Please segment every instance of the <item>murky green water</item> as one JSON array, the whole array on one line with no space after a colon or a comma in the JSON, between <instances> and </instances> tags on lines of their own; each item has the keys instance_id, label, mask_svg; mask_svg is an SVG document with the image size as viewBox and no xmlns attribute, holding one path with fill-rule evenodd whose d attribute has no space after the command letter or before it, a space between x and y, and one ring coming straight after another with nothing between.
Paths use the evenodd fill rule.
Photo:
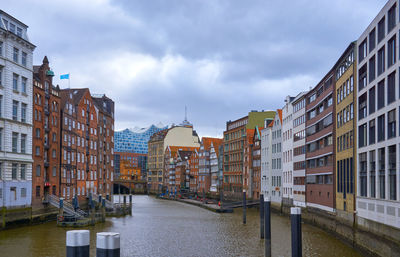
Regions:
<instances>
[{"instance_id":1,"label":"murky green water","mask_svg":"<svg viewBox=\"0 0 400 257\"><path fill-rule=\"evenodd\" d=\"M231 214L218 214L193 206L177 202L161 200L146 196L134 196L133 216L122 218L109 218L106 223L87 228L91 231L91 256L95 256L95 232L112 231L121 233L121 256L264 256L264 241L259 239L259 212L255 209L248 209L247 224L242 225L242 213L240 209ZM60 228L53 222L46 224L9 230L0 232L0 256L41 256L65 256L66 229ZM362 256L340 241L321 230L303 223L303 256ZM272 256L290 256L290 219L272 214Z\"/></svg>"}]
</instances>

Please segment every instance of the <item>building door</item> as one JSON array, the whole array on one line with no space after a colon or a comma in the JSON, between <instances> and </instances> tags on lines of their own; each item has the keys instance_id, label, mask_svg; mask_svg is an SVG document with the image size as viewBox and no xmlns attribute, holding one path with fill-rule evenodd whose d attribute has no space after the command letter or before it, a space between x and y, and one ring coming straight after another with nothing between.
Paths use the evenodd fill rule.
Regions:
<instances>
[{"instance_id":1,"label":"building door","mask_svg":"<svg viewBox=\"0 0 400 257\"><path fill-rule=\"evenodd\" d=\"M12 206L12 203L15 203L17 199L17 192L16 187L11 187L10 190L10 203Z\"/></svg>"}]
</instances>

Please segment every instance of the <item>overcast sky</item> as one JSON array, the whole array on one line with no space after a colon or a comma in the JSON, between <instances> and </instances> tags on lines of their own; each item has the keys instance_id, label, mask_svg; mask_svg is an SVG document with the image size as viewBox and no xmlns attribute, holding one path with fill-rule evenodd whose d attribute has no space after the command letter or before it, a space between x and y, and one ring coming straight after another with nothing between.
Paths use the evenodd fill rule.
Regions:
<instances>
[{"instance_id":1,"label":"overcast sky","mask_svg":"<svg viewBox=\"0 0 400 257\"><path fill-rule=\"evenodd\" d=\"M2 1L0 7L29 26L28 34L31 40L37 47L34 53L34 64L40 64L44 55L48 56L52 68L56 75L54 83L67 88L67 81L59 79L59 74L71 73L71 88L89 87L92 93L104 93L115 101L116 130L137 126L143 127L160 122L164 124L179 123L184 119L184 105L188 106L188 120L193 123L200 136L222 136L226 121L240 118L252 110L274 110L283 106L285 95L294 95L315 85L334 64L350 42L357 39L387 1L383 0L296 0L290 1L254 0L250 1L234 0L117 0L52 0L28 1Z\"/></svg>"}]
</instances>

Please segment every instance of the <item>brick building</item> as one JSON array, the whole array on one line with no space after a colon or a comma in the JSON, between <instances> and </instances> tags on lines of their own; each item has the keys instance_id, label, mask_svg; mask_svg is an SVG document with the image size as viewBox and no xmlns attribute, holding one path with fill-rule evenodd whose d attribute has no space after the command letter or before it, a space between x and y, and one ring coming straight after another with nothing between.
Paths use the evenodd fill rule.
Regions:
<instances>
[{"instance_id":1,"label":"brick building","mask_svg":"<svg viewBox=\"0 0 400 257\"><path fill-rule=\"evenodd\" d=\"M306 190L306 194L307 206L331 212L333 212L335 207L335 181L333 180L335 172L334 148L335 128L335 121L332 114L335 112L333 101L334 101L334 93L333 95L335 81L333 69L326 74L326 75L316 86L307 93L306 98Z\"/></svg>"},{"instance_id":2,"label":"brick building","mask_svg":"<svg viewBox=\"0 0 400 257\"><path fill-rule=\"evenodd\" d=\"M98 145L98 117L96 109L89 91L86 87L82 89L65 89L60 91L61 101L61 121L62 119L61 133L62 137L61 142L61 186L60 184L61 195L67 200L71 200L75 193L80 201L85 200L89 193L98 193L98 183L97 179L98 171L97 155Z\"/></svg>"},{"instance_id":3,"label":"brick building","mask_svg":"<svg viewBox=\"0 0 400 257\"><path fill-rule=\"evenodd\" d=\"M248 147L248 135L253 135L252 133L248 133L246 129L254 129L254 127L263 125L265 119L275 116L275 112L271 111L264 111L260 112L256 111L251 111L248 115L234 121L228 121L226 124L226 129L224 132L224 138L223 145L224 143L223 174L223 178L224 196L232 198L241 198L244 187L244 182L245 182L247 188L249 180L244 181L244 176L244 174L248 174L248 165L245 167L245 161L247 165L248 161L249 151L246 152L247 160L245 159L244 152L245 148Z\"/></svg>"},{"instance_id":4,"label":"brick building","mask_svg":"<svg viewBox=\"0 0 400 257\"><path fill-rule=\"evenodd\" d=\"M111 196L113 192L114 166L115 166L114 161L114 101L109 98L105 95L92 95L93 102L97 110L98 115L97 124L97 130L98 144L97 155L98 184L98 193L107 196ZM145 171L145 164L143 164L143 160L138 161L139 167L142 163L141 169ZM144 159L143 155L138 159ZM96 132L95 128L92 129Z\"/></svg>"},{"instance_id":5,"label":"brick building","mask_svg":"<svg viewBox=\"0 0 400 257\"><path fill-rule=\"evenodd\" d=\"M59 94L60 90L58 86L53 86L52 81L54 74L50 69L47 57L44 58L41 66L33 66L33 76L33 139L32 145L33 159L32 188L33 189L32 202L32 208L38 208L43 207L43 202L49 194L59 196L60 166L60 98Z\"/></svg>"}]
</instances>

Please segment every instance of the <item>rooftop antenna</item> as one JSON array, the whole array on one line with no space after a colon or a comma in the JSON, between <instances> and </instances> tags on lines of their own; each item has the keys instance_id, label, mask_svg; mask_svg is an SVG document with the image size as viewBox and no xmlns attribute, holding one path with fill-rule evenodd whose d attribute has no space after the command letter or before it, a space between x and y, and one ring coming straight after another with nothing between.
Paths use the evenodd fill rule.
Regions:
<instances>
[{"instance_id":1,"label":"rooftop antenna","mask_svg":"<svg viewBox=\"0 0 400 257\"><path fill-rule=\"evenodd\" d=\"M187 106L185 104L185 121L187 121Z\"/></svg>"}]
</instances>

